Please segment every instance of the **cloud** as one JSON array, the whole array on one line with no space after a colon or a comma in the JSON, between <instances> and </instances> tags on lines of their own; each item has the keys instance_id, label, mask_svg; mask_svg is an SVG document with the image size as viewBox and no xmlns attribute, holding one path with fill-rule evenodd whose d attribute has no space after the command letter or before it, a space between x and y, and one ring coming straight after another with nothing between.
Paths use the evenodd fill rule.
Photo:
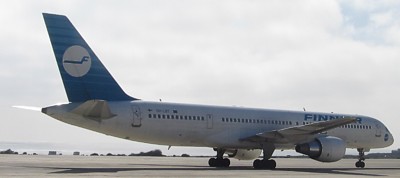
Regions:
<instances>
[{"instance_id":1,"label":"cloud","mask_svg":"<svg viewBox=\"0 0 400 178\"><path fill-rule=\"evenodd\" d=\"M400 20L397 18L400 14L400 9L395 7L399 7L400 3L399 1L392 1L392 0L376 2L372 1L340 1L342 11L345 23L344 25L348 30L348 35L349 35L356 40L360 40L366 42L377 45L398 45L399 41L397 37L400 32L393 31L393 29L400 25Z\"/></svg>"}]
</instances>

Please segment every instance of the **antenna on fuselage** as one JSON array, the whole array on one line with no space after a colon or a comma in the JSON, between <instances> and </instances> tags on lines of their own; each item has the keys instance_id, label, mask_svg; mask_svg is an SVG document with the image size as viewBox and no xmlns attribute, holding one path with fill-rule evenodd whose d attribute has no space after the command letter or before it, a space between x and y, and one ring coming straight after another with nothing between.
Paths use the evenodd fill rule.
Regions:
<instances>
[{"instance_id":1,"label":"antenna on fuselage","mask_svg":"<svg viewBox=\"0 0 400 178\"><path fill-rule=\"evenodd\" d=\"M303 107L303 111L306 111L306 109L307 108Z\"/></svg>"}]
</instances>

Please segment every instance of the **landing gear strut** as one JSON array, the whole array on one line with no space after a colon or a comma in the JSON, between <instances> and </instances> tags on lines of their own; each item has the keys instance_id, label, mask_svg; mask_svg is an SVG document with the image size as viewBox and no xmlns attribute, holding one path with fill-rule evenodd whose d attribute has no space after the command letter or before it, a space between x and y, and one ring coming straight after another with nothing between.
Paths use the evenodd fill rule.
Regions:
<instances>
[{"instance_id":1,"label":"landing gear strut","mask_svg":"<svg viewBox=\"0 0 400 178\"><path fill-rule=\"evenodd\" d=\"M275 146L272 144L265 144L267 145L263 145L263 160L257 159L253 162L253 165L254 169L274 169L276 168L276 164L275 160L271 159L270 159L275 149Z\"/></svg>"},{"instance_id":2,"label":"landing gear strut","mask_svg":"<svg viewBox=\"0 0 400 178\"><path fill-rule=\"evenodd\" d=\"M364 168L365 166L364 159L365 161L364 153L364 149L362 148L358 148L357 150L359 153L359 159L355 164L356 167L359 168Z\"/></svg>"},{"instance_id":3,"label":"landing gear strut","mask_svg":"<svg viewBox=\"0 0 400 178\"><path fill-rule=\"evenodd\" d=\"M223 156L226 150L224 149L219 148L215 149L217 151L217 155L216 158L210 158L208 163L209 163L210 168L211 167L229 167L230 163L230 160L227 158L223 158Z\"/></svg>"}]
</instances>

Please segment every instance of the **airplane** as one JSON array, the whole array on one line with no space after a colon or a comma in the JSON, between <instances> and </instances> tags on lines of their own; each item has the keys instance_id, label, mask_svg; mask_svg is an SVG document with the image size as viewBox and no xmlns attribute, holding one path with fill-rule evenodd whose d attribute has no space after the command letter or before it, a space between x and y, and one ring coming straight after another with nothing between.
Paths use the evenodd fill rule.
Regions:
<instances>
[{"instance_id":1,"label":"airplane","mask_svg":"<svg viewBox=\"0 0 400 178\"><path fill-rule=\"evenodd\" d=\"M271 158L275 150L294 150L320 162L335 162L344 157L347 148L357 149L359 155L355 166L359 168L365 168L365 158L364 153L376 148L383 148L392 145L394 141L393 136L384 124L378 120L368 116L358 115L300 111L294 111L206 105L146 101L127 95L114 79L67 17L62 15L43 13L45 23L59 70L68 99L68 103L55 105L41 108L41 112L60 121L90 130L119 138L153 144L172 146L207 147L213 148L217 155L208 161L209 167L230 167L230 160L226 156L241 160L254 160L253 165L254 169L276 169L276 162ZM262 155L262 159L257 159Z\"/></svg>"}]
</instances>

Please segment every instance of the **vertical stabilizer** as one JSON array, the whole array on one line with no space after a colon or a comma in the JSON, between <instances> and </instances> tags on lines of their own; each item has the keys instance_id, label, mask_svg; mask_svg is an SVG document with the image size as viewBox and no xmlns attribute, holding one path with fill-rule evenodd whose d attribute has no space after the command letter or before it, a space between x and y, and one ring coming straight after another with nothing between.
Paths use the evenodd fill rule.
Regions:
<instances>
[{"instance_id":1,"label":"vertical stabilizer","mask_svg":"<svg viewBox=\"0 0 400 178\"><path fill-rule=\"evenodd\" d=\"M58 66L63 82L68 98L70 102L84 102L90 100L124 101L127 100L136 100L136 98L131 97L126 94L114 79L95 54L66 16L43 13L44 20L46 25Z\"/></svg>"}]
</instances>

